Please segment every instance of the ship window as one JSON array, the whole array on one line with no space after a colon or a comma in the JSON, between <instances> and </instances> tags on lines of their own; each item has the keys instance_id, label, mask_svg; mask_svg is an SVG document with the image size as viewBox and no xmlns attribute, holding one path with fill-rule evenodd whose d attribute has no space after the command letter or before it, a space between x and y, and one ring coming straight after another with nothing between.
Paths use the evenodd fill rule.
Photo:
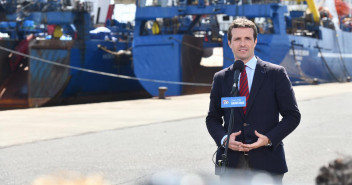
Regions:
<instances>
[{"instance_id":1,"label":"ship window","mask_svg":"<svg viewBox=\"0 0 352 185\"><path fill-rule=\"evenodd\" d=\"M228 16L223 16L223 21L229 21L230 19L230 17Z\"/></svg>"},{"instance_id":2,"label":"ship window","mask_svg":"<svg viewBox=\"0 0 352 185\"><path fill-rule=\"evenodd\" d=\"M142 30L141 35L150 35L169 34L175 34L178 32L179 28L179 22L178 18L174 17L176 18L157 18L156 20L152 20L146 21L144 25L144 29Z\"/></svg>"},{"instance_id":3,"label":"ship window","mask_svg":"<svg viewBox=\"0 0 352 185\"><path fill-rule=\"evenodd\" d=\"M179 4L177 0L139 0L138 6L140 7L151 6L159 6L163 7L174 6Z\"/></svg>"},{"instance_id":4,"label":"ship window","mask_svg":"<svg viewBox=\"0 0 352 185\"><path fill-rule=\"evenodd\" d=\"M352 32L352 18L350 16L346 16L346 17L341 18L341 26L340 26L343 31L345 31Z\"/></svg>"},{"instance_id":5,"label":"ship window","mask_svg":"<svg viewBox=\"0 0 352 185\"><path fill-rule=\"evenodd\" d=\"M304 14L304 15L300 17L290 16L285 16L286 28L287 35L288 34L300 36L304 36L309 37L316 38L320 39L321 37L319 29L319 24L314 22L313 15L311 14Z\"/></svg>"},{"instance_id":6,"label":"ship window","mask_svg":"<svg viewBox=\"0 0 352 185\"><path fill-rule=\"evenodd\" d=\"M274 26L271 18L262 17L258 17L254 19L254 23L256 24L258 31L259 34L273 34L274 32Z\"/></svg>"},{"instance_id":7,"label":"ship window","mask_svg":"<svg viewBox=\"0 0 352 185\"><path fill-rule=\"evenodd\" d=\"M148 22L147 20L144 24L144 27L141 31L141 35L151 35L152 33L152 29L154 21L150 20Z\"/></svg>"}]
</instances>

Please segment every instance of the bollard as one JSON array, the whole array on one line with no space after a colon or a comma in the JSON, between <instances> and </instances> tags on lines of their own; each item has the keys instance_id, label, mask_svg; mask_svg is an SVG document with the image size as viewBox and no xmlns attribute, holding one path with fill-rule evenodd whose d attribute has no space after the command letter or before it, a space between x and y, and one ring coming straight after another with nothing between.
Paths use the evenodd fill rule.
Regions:
<instances>
[{"instance_id":1,"label":"bollard","mask_svg":"<svg viewBox=\"0 0 352 185\"><path fill-rule=\"evenodd\" d=\"M319 84L319 80L316 78L314 78L312 84L314 85L318 85Z\"/></svg>"},{"instance_id":2,"label":"bollard","mask_svg":"<svg viewBox=\"0 0 352 185\"><path fill-rule=\"evenodd\" d=\"M159 99L165 99L165 92L169 89L167 87L163 86L158 88L159 92Z\"/></svg>"},{"instance_id":3,"label":"bollard","mask_svg":"<svg viewBox=\"0 0 352 185\"><path fill-rule=\"evenodd\" d=\"M348 82L352 81L351 80L351 77L349 75L346 80Z\"/></svg>"}]
</instances>

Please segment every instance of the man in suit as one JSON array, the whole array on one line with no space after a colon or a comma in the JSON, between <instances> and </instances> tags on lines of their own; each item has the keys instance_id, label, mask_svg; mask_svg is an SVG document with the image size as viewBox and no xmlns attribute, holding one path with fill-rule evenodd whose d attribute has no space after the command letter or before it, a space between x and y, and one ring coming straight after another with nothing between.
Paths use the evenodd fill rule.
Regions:
<instances>
[{"instance_id":1,"label":"man in suit","mask_svg":"<svg viewBox=\"0 0 352 185\"><path fill-rule=\"evenodd\" d=\"M239 95L247 98L246 107L234 108L234 124L232 128L229 141L228 160L228 167L238 169L263 170L279 177L279 181L282 182L283 174L288 171L286 163L282 140L287 136L298 126L301 116L296 101L292 86L285 69L281 66L263 61L254 55L254 51L257 41L257 29L254 23L244 18L240 18L233 21L228 30L228 44L234 55L235 60L242 60L246 66L240 75L239 84ZM224 143L228 140L227 135L231 109L227 108L225 109L221 108L221 97L230 97L232 88L234 81L234 73L233 65L218 72L214 76L210 97L210 102L209 111L205 121L210 134L220 148L217 153L217 162L224 152ZM220 171L217 166L216 175ZM283 116L279 121L279 114Z\"/></svg>"}]
</instances>

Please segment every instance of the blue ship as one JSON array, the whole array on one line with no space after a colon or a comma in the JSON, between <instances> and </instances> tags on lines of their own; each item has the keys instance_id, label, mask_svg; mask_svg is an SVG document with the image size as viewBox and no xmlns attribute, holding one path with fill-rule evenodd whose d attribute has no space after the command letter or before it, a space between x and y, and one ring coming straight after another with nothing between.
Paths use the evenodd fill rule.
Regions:
<instances>
[{"instance_id":1,"label":"blue ship","mask_svg":"<svg viewBox=\"0 0 352 185\"><path fill-rule=\"evenodd\" d=\"M352 46L348 43L352 42L351 22L344 24L345 20L351 20L349 16L339 17L341 24L335 25L329 17L324 16L324 12L319 12L313 0L302 1L300 5L304 9L292 9L289 2L274 0L259 1L253 0L246 1L230 0L205 1L205 0L154 1L154 5L148 1L139 0L137 4L136 17L133 45L134 70L137 77L141 78L179 82L195 83L194 86L168 83L160 83L148 81L140 81L144 88L153 96L158 95L158 87L163 86L169 87L165 94L170 96L201 92L210 92L210 86L203 86L207 83L211 85L213 74L217 71L230 65L234 62L233 54L227 43L227 28L222 28L223 22L229 22L237 17L246 17L254 21L258 27L258 42L254 54L262 59L285 67L293 84L311 84L331 82L349 82L352 71ZM220 67L207 67L200 65L201 60L210 56L216 48L222 49L223 53L222 57L223 63ZM311 13L307 13L308 8Z\"/></svg>"},{"instance_id":2,"label":"blue ship","mask_svg":"<svg viewBox=\"0 0 352 185\"><path fill-rule=\"evenodd\" d=\"M113 19L108 19L105 26L108 31L95 31L91 14L92 4L88 2L70 1L46 1L42 0L32 1L8 0L0 5L0 31L2 38L0 42L1 49L0 54L0 109L35 107L41 106L118 100L131 98L150 97L137 80L130 80L119 76L135 77L133 67L131 50L132 44L133 28L130 24L120 23ZM14 53L16 52L27 54L27 57Z\"/></svg>"}]
</instances>

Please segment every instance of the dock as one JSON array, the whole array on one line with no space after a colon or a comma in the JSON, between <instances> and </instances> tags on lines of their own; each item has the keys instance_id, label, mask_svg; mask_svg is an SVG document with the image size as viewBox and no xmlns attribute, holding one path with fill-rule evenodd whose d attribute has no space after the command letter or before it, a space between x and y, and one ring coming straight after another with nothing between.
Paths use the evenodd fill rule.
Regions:
<instances>
[{"instance_id":1,"label":"dock","mask_svg":"<svg viewBox=\"0 0 352 185\"><path fill-rule=\"evenodd\" d=\"M5 185L16 184L27 184L40 175L44 175L60 170L76 170L85 172L97 172L101 173L114 184L137 184L144 181L153 172L170 168L180 168L183 172L195 171L212 175L213 169L211 157L216 148L214 143L206 131L205 120L209 104L209 93L155 99L157 98L76 105L0 111L0 164L3 168L0 172L0 180ZM314 184L314 179L318 173L319 168L338 157L352 155L352 143L350 138L352 131L351 121L352 117L352 83L332 83L316 85L293 86L302 116L302 121L296 130L284 140L289 171L284 178L285 184ZM81 164L67 158L72 154L61 151L56 153L59 157L50 152L58 150L50 147L68 145L76 143L77 154L84 156L76 160L85 160L84 165L73 167ZM98 147L94 149L84 145L83 155L77 142L90 143ZM154 164L150 160L160 159L162 164ZM18 170L18 165L22 165L24 161L27 168ZM140 158L146 159L144 164L137 164ZM42 154L44 162L43 167L37 165L43 163L35 160L41 160ZM112 166L103 158L111 159ZM95 152L107 156L94 155ZM196 152L203 153L194 157ZM101 139L105 137L113 137L109 139ZM53 155L59 158L52 159ZM105 148L99 148L102 144ZM177 150L177 154L171 152ZM195 153L189 155L190 151Z\"/></svg>"}]
</instances>

